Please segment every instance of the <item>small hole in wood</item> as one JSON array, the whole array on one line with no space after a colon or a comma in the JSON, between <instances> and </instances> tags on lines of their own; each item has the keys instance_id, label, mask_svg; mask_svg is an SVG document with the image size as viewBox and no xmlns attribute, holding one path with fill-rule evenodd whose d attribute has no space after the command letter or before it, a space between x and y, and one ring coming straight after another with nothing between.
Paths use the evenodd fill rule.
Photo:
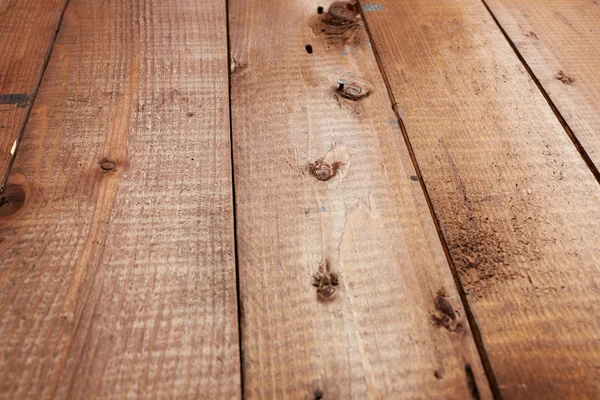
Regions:
<instances>
[{"instance_id":1,"label":"small hole in wood","mask_svg":"<svg viewBox=\"0 0 600 400\"><path fill-rule=\"evenodd\" d=\"M317 9L317 13L319 14L323 14L323 7L319 6Z\"/></svg>"},{"instance_id":2,"label":"small hole in wood","mask_svg":"<svg viewBox=\"0 0 600 400\"><path fill-rule=\"evenodd\" d=\"M312 54L313 50L312 46L309 44L305 46L305 48L308 54Z\"/></svg>"}]
</instances>

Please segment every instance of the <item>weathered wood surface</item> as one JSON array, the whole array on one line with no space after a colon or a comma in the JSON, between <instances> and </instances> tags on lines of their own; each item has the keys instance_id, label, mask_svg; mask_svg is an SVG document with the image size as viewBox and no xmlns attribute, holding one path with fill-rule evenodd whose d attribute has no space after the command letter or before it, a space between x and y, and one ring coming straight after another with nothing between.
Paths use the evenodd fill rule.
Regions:
<instances>
[{"instance_id":1,"label":"weathered wood surface","mask_svg":"<svg viewBox=\"0 0 600 400\"><path fill-rule=\"evenodd\" d=\"M14 150L15 142L24 125L43 72L43 68L48 57L67 0L49 0L45 1L35 0L0 0L0 192L2 192L4 182Z\"/></svg>"},{"instance_id":2,"label":"weathered wood surface","mask_svg":"<svg viewBox=\"0 0 600 400\"><path fill-rule=\"evenodd\" d=\"M120 398L240 398L240 390L229 133L226 9L224 0L181 0L103 1L71 0L34 105L0 213L0 350L1 398Z\"/></svg>"},{"instance_id":3,"label":"weathered wood surface","mask_svg":"<svg viewBox=\"0 0 600 400\"><path fill-rule=\"evenodd\" d=\"M600 1L594 0L485 0L492 12L544 89L595 166L596 171L600 166Z\"/></svg>"},{"instance_id":4,"label":"weathered wood surface","mask_svg":"<svg viewBox=\"0 0 600 400\"><path fill-rule=\"evenodd\" d=\"M501 394L508 399L532 399L599 398L598 370L600 359L600 188L540 92L481 2L477 0L450 0L439 2L420 0L378 0L377 4L362 2L366 17L422 173L436 213L480 330Z\"/></svg>"},{"instance_id":5,"label":"weathered wood surface","mask_svg":"<svg viewBox=\"0 0 600 400\"><path fill-rule=\"evenodd\" d=\"M476 392L480 399L490 398L490 390L443 250L373 55L357 9L345 2L307 1L230 0L230 19L232 124L240 286L244 384L247 398L305 399L422 398L466 399ZM339 90L337 79L347 80L343 90Z\"/></svg>"}]
</instances>

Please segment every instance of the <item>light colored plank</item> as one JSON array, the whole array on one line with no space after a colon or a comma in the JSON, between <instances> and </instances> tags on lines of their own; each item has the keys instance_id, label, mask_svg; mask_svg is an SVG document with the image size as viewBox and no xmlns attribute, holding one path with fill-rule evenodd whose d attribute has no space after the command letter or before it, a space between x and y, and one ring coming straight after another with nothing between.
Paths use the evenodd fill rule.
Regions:
<instances>
[{"instance_id":1,"label":"light colored plank","mask_svg":"<svg viewBox=\"0 0 600 400\"><path fill-rule=\"evenodd\" d=\"M359 16L351 3L341 2L329 8L331 2L303 1L232 0L229 4L232 72L231 90L240 286L243 315L242 321L245 395L249 398L305 399L424 398L466 399L477 389L480 399L490 398L490 391L453 279L405 144ZM328 298L320 298L312 278L326 262L339 284L320 288ZM356 101L345 99L336 88L340 77L348 81L344 89L351 95L358 85L368 96ZM440 308L455 317L437 325L433 319L444 317ZM340 167L334 177L326 166L336 167Z\"/></svg>"},{"instance_id":2,"label":"light colored plank","mask_svg":"<svg viewBox=\"0 0 600 400\"><path fill-rule=\"evenodd\" d=\"M43 72L43 68L48 57L67 0L50 0L46 1L32 0L0 0L0 186L0 195L15 149L15 143L24 125Z\"/></svg>"},{"instance_id":3,"label":"light colored plank","mask_svg":"<svg viewBox=\"0 0 600 400\"><path fill-rule=\"evenodd\" d=\"M0 392L4 398L191 398L240 398L240 387L229 134L227 41L225 0L178 0L108 1L71 0L29 121L8 188L10 202L0 207L0 304L2 308L0 324Z\"/></svg>"},{"instance_id":4,"label":"light colored plank","mask_svg":"<svg viewBox=\"0 0 600 400\"><path fill-rule=\"evenodd\" d=\"M597 169L600 167L600 0L486 0L497 19L561 114Z\"/></svg>"},{"instance_id":5,"label":"light colored plank","mask_svg":"<svg viewBox=\"0 0 600 400\"><path fill-rule=\"evenodd\" d=\"M367 20L422 172L438 218L482 335L501 394L510 399L532 399L598 398L600 390L597 374L600 363L600 236L600 187L544 99L482 3L477 0L448 0L437 2L422 0L379 0L377 8L373 3L363 3Z\"/></svg>"}]
</instances>

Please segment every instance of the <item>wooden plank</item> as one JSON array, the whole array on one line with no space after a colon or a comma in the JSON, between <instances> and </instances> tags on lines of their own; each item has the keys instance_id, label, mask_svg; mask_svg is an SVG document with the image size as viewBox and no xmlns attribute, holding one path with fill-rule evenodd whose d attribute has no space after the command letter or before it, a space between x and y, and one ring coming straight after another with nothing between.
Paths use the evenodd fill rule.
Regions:
<instances>
[{"instance_id":1,"label":"wooden plank","mask_svg":"<svg viewBox=\"0 0 600 400\"><path fill-rule=\"evenodd\" d=\"M568 125L594 165L597 176L600 165L600 67L600 2L595 0L554 0L546 1L524 0L487 0L486 2L506 33Z\"/></svg>"},{"instance_id":2,"label":"wooden plank","mask_svg":"<svg viewBox=\"0 0 600 400\"><path fill-rule=\"evenodd\" d=\"M34 106L0 213L0 304L2 308L0 324L0 392L4 398L206 398L240 398L239 352L230 163L226 3L221 0L179 0L105 1L71 0Z\"/></svg>"},{"instance_id":3,"label":"wooden plank","mask_svg":"<svg viewBox=\"0 0 600 400\"><path fill-rule=\"evenodd\" d=\"M455 285L438 237L368 41L357 9L351 2L235 0L229 2L230 21L232 126L234 155L240 291L243 312L242 329L244 388L246 398L308 399L391 398L490 398L490 391ZM339 91L338 79L348 81Z\"/></svg>"},{"instance_id":4,"label":"wooden plank","mask_svg":"<svg viewBox=\"0 0 600 400\"><path fill-rule=\"evenodd\" d=\"M46 61L48 57L66 4L66 0L50 0L46 1L32 0L0 0L0 69L0 194L6 179L11 159L15 151L15 142L23 128L30 110L32 101L38 88Z\"/></svg>"},{"instance_id":5,"label":"wooden plank","mask_svg":"<svg viewBox=\"0 0 600 400\"><path fill-rule=\"evenodd\" d=\"M447 0L439 3L422 0L378 0L378 4L363 2L366 18L404 123L455 266L461 277L502 395L508 399L532 399L598 398L600 391L597 375L600 358L600 320L598 314L600 303L600 187L537 88L481 2L477 0Z\"/></svg>"}]
</instances>

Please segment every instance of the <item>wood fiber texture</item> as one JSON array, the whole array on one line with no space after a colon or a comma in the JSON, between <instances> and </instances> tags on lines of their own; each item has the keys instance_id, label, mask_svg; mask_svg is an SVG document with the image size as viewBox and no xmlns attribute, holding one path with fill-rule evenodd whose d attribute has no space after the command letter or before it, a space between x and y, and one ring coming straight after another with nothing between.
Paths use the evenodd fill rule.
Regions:
<instances>
[{"instance_id":1,"label":"wood fiber texture","mask_svg":"<svg viewBox=\"0 0 600 400\"><path fill-rule=\"evenodd\" d=\"M228 94L226 7L224 0L176 0L106 1L71 0L40 88L7 189L6 203L0 209L0 301L1 397L7 399L90 398L237 398L241 396L235 272Z\"/></svg>"},{"instance_id":2,"label":"wood fiber texture","mask_svg":"<svg viewBox=\"0 0 600 400\"><path fill-rule=\"evenodd\" d=\"M532 399L598 398L600 391L597 375L600 356L600 235L600 187L540 92L481 2L476 0L448 0L440 2L379 0L377 4L363 1L366 18L423 176L452 258L466 292L502 396L508 399Z\"/></svg>"},{"instance_id":3,"label":"wood fiber texture","mask_svg":"<svg viewBox=\"0 0 600 400\"><path fill-rule=\"evenodd\" d=\"M446 259L373 54L358 9L350 2L232 0L229 4L232 122L240 294L241 298L244 387L246 398L308 399L425 398L466 399L475 393L482 399L490 398L489 387ZM346 80L341 90L338 79Z\"/></svg>"},{"instance_id":4,"label":"wood fiber texture","mask_svg":"<svg viewBox=\"0 0 600 400\"><path fill-rule=\"evenodd\" d=\"M0 194L10 162L15 152L15 143L24 125L43 72L44 65L49 55L55 35L59 25L62 13L66 4L66 0L0 0L0 161Z\"/></svg>"},{"instance_id":5,"label":"wood fiber texture","mask_svg":"<svg viewBox=\"0 0 600 400\"><path fill-rule=\"evenodd\" d=\"M600 2L596 0L549 0L545 1L527 0L487 0L486 2L496 18L550 98L595 166L596 171L600 166Z\"/></svg>"}]
</instances>

